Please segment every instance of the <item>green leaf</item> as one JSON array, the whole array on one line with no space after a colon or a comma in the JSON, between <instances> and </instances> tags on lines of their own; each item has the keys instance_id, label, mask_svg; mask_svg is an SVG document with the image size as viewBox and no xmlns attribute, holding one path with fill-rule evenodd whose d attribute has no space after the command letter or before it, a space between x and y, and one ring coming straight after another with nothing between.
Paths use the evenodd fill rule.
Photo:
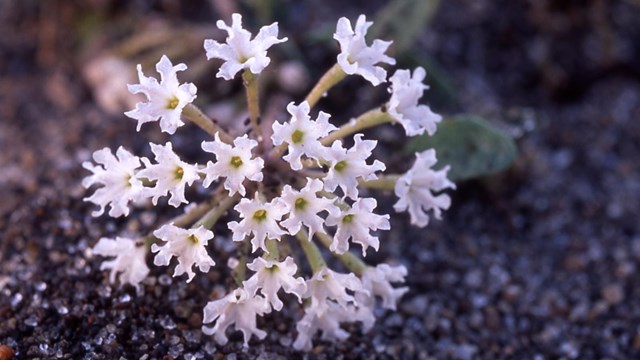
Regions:
<instances>
[{"instance_id":1,"label":"green leaf","mask_svg":"<svg viewBox=\"0 0 640 360\"><path fill-rule=\"evenodd\" d=\"M481 117L465 115L446 119L441 122L434 136L423 135L412 138L407 147L409 152L420 152L432 148L436 149L439 165L450 165L449 178L454 181L464 180L492 174L508 168L516 158L517 152L516 145L512 137L494 126Z\"/></svg>"}]
</instances>

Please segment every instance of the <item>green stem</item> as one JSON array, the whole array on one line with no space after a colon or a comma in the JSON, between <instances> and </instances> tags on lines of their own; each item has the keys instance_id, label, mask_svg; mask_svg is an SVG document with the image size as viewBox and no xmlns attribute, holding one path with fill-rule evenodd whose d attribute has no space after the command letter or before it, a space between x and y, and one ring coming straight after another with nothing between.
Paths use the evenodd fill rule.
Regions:
<instances>
[{"instance_id":1,"label":"green stem","mask_svg":"<svg viewBox=\"0 0 640 360\"><path fill-rule=\"evenodd\" d=\"M267 251L265 255L266 260L279 261L279 241L274 239L267 239L265 243Z\"/></svg>"},{"instance_id":2,"label":"green stem","mask_svg":"<svg viewBox=\"0 0 640 360\"><path fill-rule=\"evenodd\" d=\"M332 87L338 83L345 78L347 74L343 71L339 64L336 64L327 71L321 78L315 86L306 97L306 101L310 104L309 105L312 109L322 96Z\"/></svg>"},{"instance_id":3,"label":"green stem","mask_svg":"<svg viewBox=\"0 0 640 360\"><path fill-rule=\"evenodd\" d=\"M333 256L337 258L351 271L357 275L361 276L363 272L368 266L360 259L354 255L350 252L346 252L342 254L338 254L334 252L331 252ZM331 237L327 234L318 232L316 234L322 244L328 249L330 248L332 241Z\"/></svg>"},{"instance_id":4,"label":"green stem","mask_svg":"<svg viewBox=\"0 0 640 360\"><path fill-rule=\"evenodd\" d=\"M203 113L199 108L192 104L188 104L183 108L182 114L186 118L191 121L212 136L218 133L222 141L229 144L233 142L233 137L223 130L210 118Z\"/></svg>"},{"instance_id":5,"label":"green stem","mask_svg":"<svg viewBox=\"0 0 640 360\"><path fill-rule=\"evenodd\" d=\"M306 257L310 264L314 274L321 270L322 268L326 267L326 262L325 262L319 249L315 243L310 240L308 233L304 230L300 230L296 236L304 252Z\"/></svg>"},{"instance_id":6,"label":"green stem","mask_svg":"<svg viewBox=\"0 0 640 360\"><path fill-rule=\"evenodd\" d=\"M196 228L202 225L204 228L211 229L219 219L222 216L226 213L228 209L236 203L242 197L237 193L233 196L227 197L223 200L215 207L211 209L191 227Z\"/></svg>"},{"instance_id":7,"label":"green stem","mask_svg":"<svg viewBox=\"0 0 640 360\"><path fill-rule=\"evenodd\" d=\"M397 181L400 177L400 175L381 175L375 180L359 180L359 186L365 187L367 188L381 190L394 190Z\"/></svg>"},{"instance_id":8,"label":"green stem","mask_svg":"<svg viewBox=\"0 0 640 360\"><path fill-rule=\"evenodd\" d=\"M255 132L259 138L262 134L258 121L260 115L259 98L258 80L258 76L252 73L249 69L245 69L242 76L244 85L246 90L247 105L249 113L250 121L254 132Z\"/></svg>"},{"instance_id":9,"label":"green stem","mask_svg":"<svg viewBox=\"0 0 640 360\"><path fill-rule=\"evenodd\" d=\"M247 237L242 242L240 250L240 257L239 261L237 265L232 272L232 276L236 282L237 286L242 286L242 282L245 280L246 274L246 270L247 260L249 252L249 246L250 244Z\"/></svg>"},{"instance_id":10,"label":"green stem","mask_svg":"<svg viewBox=\"0 0 640 360\"><path fill-rule=\"evenodd\" d=\"M335 131L324 137L321 141L322 145L328 146L336 140L365 129L394 121L394 119L388 112L384 111L380 108L375 108L359 116L356 120L348 122Z\"/></svg>"}]
</instances>

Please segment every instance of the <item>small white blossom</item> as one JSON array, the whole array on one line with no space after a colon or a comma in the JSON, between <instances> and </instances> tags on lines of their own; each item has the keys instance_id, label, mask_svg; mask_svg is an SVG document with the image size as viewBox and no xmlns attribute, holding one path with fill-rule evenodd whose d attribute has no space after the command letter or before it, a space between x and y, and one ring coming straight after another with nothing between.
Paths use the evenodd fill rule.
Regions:
<instances>
[{"instance_id":1,"label":"small white blossom","mask_svg":"<svg viewBox=\"0 0 640 360\"><path fill-rule=\"evenodd\" d=\"M173 256L177 257L178 262L173 275L175 277L187 273L188 277L187 283L191 281L195 275L191 267L195 266L205 273L209 271L210 267L215 265L215 263L208 254L206 248L207 242L214 237L214 233L201 226L194 229L183 229L168 223L154 232L154 236L166 242L164 245L152 244L150 252L157 253L154 259L154 264L158 266L167 266Z\"/></svg>"},{"instance_id":2,"label":"small white blossom","mask_svg":"<svg viewBox=\"0 0 640 360\"><path fill-rule=\"evenodd\" d=\"M327 299L333 300L345 308L350 303L355 303L356 299L346 291L369 293L363 287L360 280L354 273L343 274L335 272L325 266L313 275L313 277L307 281L307 291L304 297L311 299L310 307L315 307L321 312L326 310Z\"/></svg>"},{"instance_id":3,"label":"small white blossom","mask_svg":"<svg viewBox=\"0 0 640 360\"><path fill-rule=\"evenodd\" d=\"M421 153L416 153L416 160L411 169L397 180L395 188L395 194L399 198L398 202L394 205L394 209L399 212L408 210L411 218L411 223L420 227L428 226L429 218L427 211L432 210L434 215L437 219L441 219L441 211L448 209L451 203L450 197L446 194L434 195L434 192L439 192L448 188L455 189L455 184L446 178L449 166L437 171L430 169L437 162L435 150L430 149Z\"/></svg>"},{"instance_id":4,"label":"small white blossom","mask_svg":"<svg viewBox=\"0 0 640 360\"><path fill-rule=\"evenodd\" d=\"M301 156L305 155L310 158L320 160L325 150L319 139L329 134L330 131L336 130L335 126L329 123L330 114L320 111L316 120L312 121L309 116L310 106L306 100L297 106L292 102L288 104L287 110L292 116L290 121L283 124L275 121L272 127L273 131L272 140L274 145L279 145L283 143L288 143L288 154L283 158L290 163L292 170L298 170L302 169Z\"/></svg>"},{"instance_id":5,"label":"small white blossom","mask_svg":"<svg viewBox=\"0 0 640 360\"><path fill-rule=\"evenodd\" d=\"M361 279L364 289L368 290L370 294L380 296L383 300L382 304L385 309L396 310L396 305L398 301L409 289L406 287L395 288L390 284L393 282L404 283L407 274L407 270L403 265L393 267L387 264L380 264L375 267L368 267L363 273ZM373 308L374 302L373 296L367 296L357 292L356 298L360 304L365 304Z\"/></svg>"},{"instance_id":6,"label":"small white blossom","mask_svg":"<svg viewBox=\"0 0 640 360\"><path fill-rule=\"evenodd\" d=\"M378 142L374 140L362 140L363 134L355 134L354 139L355 143L353 147L348 150L342 147L341 141L335 141L329 151L329 157L331 160L331 165L327 174L324 179L325 189L332 192L339 186L347 197L354 199L358 198L358 179L367 180L373 180L377 179L376 171L383 171L386 167L381 161L376 160L370 165L366 164L366 159L370 157L374 148Z\"/></svg>"},{"instance_id":7,"label":"small white blossom","mask_svg":"<svg viewBox=\"0 0 640 360\"><path fill-rule=\"evenodd\" d=\"M142 71L141 64L137 66L139 80L139 84L132 84L128 85L129 91L134 94L143 93L149 101L137 103L135 109L125 113L128 117L138 120L137 131L140 131L142 124L148 122L160 120L160 126L161 130L170 134L174 134L177 128L184 124L180 118L183 108L195 99L197 89L195 85L191 83L179 84L177 77L177 72L186 70L187 66L182 63L174 66L168 58L164 54L161 59L156 65L157 72L161 75L161 79L160 84L154 77L145 77Z\"/></svg>"},{"instance_id":8,"label":"small white blossom","mask_svg":"<svg viewBox=\"0 0 640 360\"><path fill-rule=\"evenodd\" d=\"M111 269L109 279L110 283L114 283L119 272L119 280L121 284L129 283L134 286L140 292L140 284L149 273L149 269L146 264L145 258L146 254L146 250L144 246L136 246L136 241L128 238L116 237L116 239L101 238L93 249L93 254L100 255L106 257L114 257L113 260L104 261L101 265L100 270Z\"/></svg>"},{"instance_id":9,"label":"small white blossom","mask_svg":"<svg viewBox=\"0 0 640 360\"><path fill-rule=\"evenodd\" d=\"M395 64L395 59L384 54L392 43L391 41L374 40L371 47L366 45L365 38L368 28L374 23L368 22L363 14L358 17L354 30L352 28L351 23L347 18L343 17L338 20L337 27L334 37L340 44L341 52L337 58L338 63L344 72L350 75L359 74L375 86L386 81L386 71L381 67L375 65L378 63Z\"/></svg>"},{"instance_id":10,"label":"small white blossom","mask_svg":"<svg viewBox=\"0 0 640 360\"><path fill-rule=\"evenodd\" d=\"M293 294L297 296L300 302L302 302L302 297L306 291L306 285L305 280L301 277L295 277L297 270L297 266L292 257L287 257L284 261L280 262L257 257L252 263L247 265L249 269L255 272L253 276L243 283L244 286L250 294L255 294L258 289L260 289L266 300L276 311L280 311L283 306L283 302L278 298L277 293L281 287L287 293Z\"/></svg>"},{"instance_id":11,"label":"small white blossom","mask_svg":"<svg viewBox=\"0 0 640 360\"><path fill-rule=\"evenodd\" d=\"M203 150L215 154L216 158L216 163L209 161L204 172L206 176L203 185L208 188L211 183L221 177L225 177L224 188L228 190L231 196L239 192L243 197L246 192L243 182L246 178L252 181L262 181L263 175L261 171L264 165L263 158L252 158L251 150L259 144L255 140L249 139L247 135L234 139L234 146L225 143L220 140L218 133L216 133L214 141L208 142L204 141L201 146Z\"/></svg>"},{"instance_id":12,"label":"small white blossom","mask_svg":"<svg viewBox=\"0 0 640 360\"><path fill-rule=\"evenodd\" d=\"M419 105L417 101L422 97L424 90L429 88L423 82L426 76L426 72L422 67L418 67L414 71L412 76L409 70L397 70L390 79L391 83L391 97L388 103L388 113L394 117L404 128L407 136L414 136L424 134L425 130L429 135L433 135L436 131L437 125L441 120L441 116L433 113L429 107L425 105Z\"/></svg>"},{"instance_id":13,"label":"small white blossom","mask_svg":"<svg viewBox=\"0 0 640 360\"><path fill-rule=\"evenodd\" d=\"M379 215L372 212L378 204L374 198L360 198L352 205L351 209L344 211L337 209L331 211L326 222L328 226L337 226L337 230L333 240L330 246L330 250L341 254L346 252L349 248L348 240L351 239L352 242L361 244L363 256L366 256L366 250L370 245L377 251L379 247L379 241L378 237L371 235L370 231L379 229L390 230L389 215Z\"/></svg>"},{"instance_id":14,"label":"small white blossom","mask_svg":"<svg viewBox=\"0 0 640 360\"><path fill-rule=\"evenodd\" d=\"M269 305L263 297L258 295L252 295L242 288L238 288L219 300L211 301L205 306L204 311L203 324L210 323L216 321L213 327L202 326L202 332L208 335L214 335L215 340L221 345L225 345L228 341L226 334L226 330L230 325L235 324L235 329L243 332L244 344L246 348L252 335L262 340L266 337L266 332L257 328L256 321L256 315L261 316L269 311Z\"/></svg>"},{"instance_id":15,"label":"small white blossom","mask_svg":"<svg viewBox=\"0 0 640 360\"><path fill-rule=\"evenodd\" d=\"M286 210L277 197L268 203L262 202L258 197L257 191L253 200L243 198L234 208L240 215L241 219L240 223L233 221L228 223L229 228L233 234L233 241L242 241L246 236L251 235L252 253L260 248L267 252L265 245L265 240L270 239L275 239L279 240L281 236L287 233L279 227L278 222L286 212Z\"/></svg>"},{"instance_id":16,"label":"small white blossom","mask_svg":"<svg viewBox=\"0 0 640 360\"><path fill-rule=\"evenodd\" d=\"M329 211L335 207L332 200L327 198L320 197L316 194L324 189L324 185L321 180L307 178L307 183L304 188L298 191L293 189L290 185L285 185L280 198L290 216L279 224L285 228L293 235L297 234L303 225L308 227L309 240L313 238L314 233L323 230L324 219L317 215L323 211Z\"/></svg>"},{"instance_id":17,"label":"small white blossom","mask_svg":"<svg viewBox=\"0 0 640 360\"><path fill-rule=\"evenodd\" d=\"M240 14L234 13L232 16L232 23L230 27L220 20L216 23L218 28L227 32L228 36L225 43L220 43L214 40L206 39L204 43L207 59L216 58L221 59L225 61L219 70L216 76L229 80L233 79L237 72L243 69L248 69L254 74L259 74L270 63L270 59L267 55L267 51L272 45L287 41L287 38L278 39L278 26L277 22L261 28L257 36L251 41L251 33L242 27L242 18Z\"/></svg>"},{"instance_id":18,"label":"small white blossom","mask_svg":"<svg viewBox=\"0 0 640 360\"><path fill-rule=\"evenodd\" d=\"M312 338L319 329L321 332L321 338L324 340L344 340L349 337L349 333L340 327L340 323L349 319L349 311L342 306L332 301L326 301L325 305L321 307L317 307L309 306L305 309L305 316L297 323L296 328L298 335L292 346L297 350L308 351L312 350ZM321 308L324 310L320 311Z\"/></svg>"},{"instance_id":19,"label":"small white blossom","mask_svg":"<svg viewBox=\"0 0 640 360\"><path fill-rule=\"evenodd\" d=\"M128 216L129 213L128 202L137 200L141 195L143 188L142 182L136 176L136 169L140 167L140 159L129 152L122 147L118 147L115 157L108 148L104 148L93 153L93 160L100 165L96 166L88 161L83 163L82 166L93 173L83 179L82 184L86 189L95 184L99 184L104 186L95 191L92 196L83 199L100 206L100 209L92 212L92 216L99 216L103 214L106 206L110 205L109 215L113 217Z\"/></svg>"},{"instance_id":20,"label":"small white blossom","mask_svg":"<svg viewBox=\"0 0 640 360\"><path fill-rule=\"evenodd\" d=\"M165 196L170 192L171 196L168 202L172 206L177 207L184 203L188 203L185 197L185 187L192 184L194 181L199 179L198 167L184 162L176 155L172 148L172 144L168 141L164 146L156 144L150 143L151 150L154 153L157 164L152 164L147 158L142 158L142 162L145 164L145 168L138 173L139 178L146 178L156 183L153 187L144 189L152 196L152 204L156 205L159 198Z\"/></svg>"}]
</instances>

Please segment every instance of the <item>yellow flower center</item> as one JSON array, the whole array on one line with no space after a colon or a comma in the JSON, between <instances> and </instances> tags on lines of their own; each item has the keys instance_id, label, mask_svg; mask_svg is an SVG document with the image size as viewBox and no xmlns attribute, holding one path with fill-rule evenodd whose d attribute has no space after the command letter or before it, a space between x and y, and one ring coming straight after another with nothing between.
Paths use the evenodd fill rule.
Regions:
<instances>
[{"instance_id":1,"label":"yellow flower center","mask_svg":"<svg viewBox=\"0 0 640 360\"><path fill-rule=\"evenodd\" d=\"M335 170L339 172L342 172L348 165L349 164L345 161L343 160L336 163L336 165L334 167Z\"/></svg>"},{"instance_id":2,"label":"yellow flower center","mask_svg":"<svg viewBox=\"0 0 640 360\"><path fill-rule=\"evenodd\" d=\"M304 137L304 132L301 131L297 129L293 132L291 137L292 141L294 144L298 144L302 142Z\"/></svg>"},{"instance_id":3,"label":"yellow flower center","mask_svg":"<svg viewBox=\"0 0 640 360\"><path fill-rule=\"evenodd\" d=\"M243 164L243 163L242 159L238 156L233 156L230 161L230 165L236 168L240 168Z\"/></svg>"},{"instance_id":4,"label":"yellow flower center","mask_svg":"<svg viewBox=\"0 0 640 360\"><path fill-rule=\"evenodd\" d=\"M257 210L253 215L253 219L257 221L262 221L266 220L267 215L267 211L263 209L259 209L261 210Z\"/></svg>"},{"instance_id":5,"label":"yellow flower center","mask_svg":"<svg viewBox=\"0 0 640 360\"><path fill-rule=\"evenodd\" d=\"M176 109L179 104L179 99L175 96L170 99L169 100L167 104L167 109Z\"/></svg>"}]
</instances>

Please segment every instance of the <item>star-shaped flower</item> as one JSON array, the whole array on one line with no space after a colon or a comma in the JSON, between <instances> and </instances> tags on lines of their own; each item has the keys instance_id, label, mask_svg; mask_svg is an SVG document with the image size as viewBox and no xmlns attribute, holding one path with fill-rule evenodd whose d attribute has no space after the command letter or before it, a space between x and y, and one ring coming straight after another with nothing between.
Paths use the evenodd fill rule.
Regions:
<instances>
[{"instance_id":1,"label":"star-shaped flower","mask_svg":"<svg viewBox=\"0 0 640 360\"><path fill-rule=\"evenodd\" d=\"M365 38L368 28L374 23L368 22L363 14L358 17L354 30L352 28L351 23L347 18L343 17L338 20L337 27L334 37L340 44L341 52L337 58L338 63L344 72L350 75L359 74L375 86L386 81L386 71L381 67L375 65L378 63L395 64L395 59L384 54L392 43L391 41L374 40L371 47L366 45Z\"/></svg>"},{"instance_id":2,"label":"star-shaped flower","mask_svg":"<svg viewBox=\"0 0 640 360\"><path fill-rule=\"evenodd\" d=\"M327 174L324 179L325 189L332 192L339 186L342 190L345 196L349 197L355 200L358 196L358 179L367 180L373 180L377 179L375 172L385 170L385 164L376 159L371 165L366 164L366 159L370 157L374 148L378 142L374 140L362 140L363 134L355 134L354 139L355 143L353 147L348 150L344 149L341 141L335 141L329 149L330 153L327 157L331 159L331 165Z\"/></svg>"},{"instance_id":3,"label":"star-shaped flower","mask_svg":"<svg viewBox=\"0 0 640 360\"><path fill-rule=\"evenodd\" d=\"M262 316L270 310L269 305L263 297L258 295L253 296L243 288L238 288L226 296L218 300L212 301L205 306L204 311L203 324L216 322L213 327L202 326L202 332L208 335L214 335L215 340L221 345L225 345L228 341L226 334L226 330L230 325L235 324L235 329L243 332L244 346L247 347L250 338L253 335L262 340L266 337L266 332L257 328L256 321L256 315Z\"/></svg>"},{"instance_id":4,"label":"star-shaped flower","mask_svg":"<svg viewBox=\"0 0 640 360\"><path fill-rule=\"evenodd\" d=\"M290 121L283 124L274 121L272 140L274 145L279 145L286 142L288 146L288 154L283 158L290 163L292 170L298 170L302 169L301 158L302 154L319 161L326 150L319 140L337 128L328 122L330 115L324 112L320 111L316 120L312 121L309 115L310 107L306 100L297 106L292 102L287 106L287 110L292 116Z\"/></svg>"},{"instance_id":5,"label":"star-shaped flower","mask_svg":"<svg viewBox=\"0 0 640 360\"><path fill-rule=\"evenodd\" d=\"M348 310L344 307L332 301L324 301L327 303L320 307L308 306L305 310L305 314L301 320L297 323L296 328L298 335L293 344L294 349L305 351L310 351L313 345L312 340L317 331L321 331L321 338L324 340L344 340L349 337L349 333L340 327L340 323L348 320L350 315Z\"/></svg>"},{"instance_id":6,"label":"star-shaped flower","mask_svg":"<svg viewBox=\"0 0 640 360\"><path fill-rule=\"evenodd\" d=\"M148 122L160 120L160 126L161 130L170 134L174 134L177 128L184 124L180 118L183 108L194 100L196 96L197 89L195 85L191 83L179 84L177 77L177 72L186 70L187 66L182 63L174 66L167 56L163 55L161 59L156 65L156 70L161 76L160 84L154 77L145 77L142 71L141 64L137 66L139 80L139 84L132 84L128 85L129 91L134 94L143 93L149 101L137 103L135 109L124 113L129 117L138 120L137 131L140 131L142 124Z\"/></svg>"},{"instance_id":7,"label":"star-shaped flower","mask_svg":"<svg viewBox=\"0 0 640 360\"><path fill-rule=\"evenodd\" d=\"M380 264L375 267L368 267L362 274L361 279L364 289L368 290L371 295L381 296L383 302L382 304L385 309L396 310L397 301L410 289L407 287L394 288L390 283L395 282L404 283L407 274L407 270L403 265L393 267L387 264ZM365 304L371 307L375 304L373 296L367 296L357 292L356 297L359 304Z\"/></svg>"},{"instance_id":8,"label":"star-shaped flower","mask_svg":"<svg viewBox=\"0 0 640 360\"><path fill-rule=\"evenodd\" d=\"M366 254L366 250L370 245L377 251L379 247L379 241L378 237L371 235L370 231L379 229L390 230L389 215L379 215L372 212L378 204L374 198L359 198L352 206L348 211L332 210L327 218L326 224L330 226L337 226L337 230L333 240L330 246L330 250L340 254L345 253L349 248L348 240L351 239L354 243L358 243L362 245L363 258Z\"/></svg>"},{"instance_id":9,"label":"star-shaped flower","mask_svg":"<svg viewBox=\"0 0 640 360\"><path fill-rule=\"evenodd\" d=\"M276 311L280 311L283 306L283 302L278 298L277 294L280 288L286 292L297 296L300 302L302 302L302 297L306 291L306 285L305 280L301 277L295 277L297 270L297 266L292 257L287 257L284 261L280 262L257 257L252 263L247 265L250 270L255 271L254 275L242 284L249 293L254 294L260 289L266 300Z\"/></svg>"},{"instance_id":10,"label":"star-shaped flower","mask_svg":"<svg viewBox=\"0 0 640 360\"><path fill-rule=\"evenodd\" d=\"M114 283L119 272L119 280L121 284L129 283L134 286L140 292L140 283L145 279L149 272L145 259L146 254L146 250L144 246L136 246L136 241L132 239L120 237L115 237L117 239L101 238L92 250L94 254L106 257L114 257L114 260L104 261L101 265L100 270L111 269L109 279L110 283Z\"/></svg>"},{"instance_id":11,"label":"star-shaped flower","mask_svg":"<svg viewBox=\"0 0 640 360\"><path fill-rule=\"evenodd\" d=\"M423 96L424 90L429 88L423 82L426 76L426 72L422 67L418 67L414 71L412 76L409 70L397 70L390 79L391 83L391 97L388 103L388 113L394 117L404 128L407 136L413 136L420 135L426 132L430 135L434 134L437 128L437 124L441 121L441 116L433 113L429 107L425 105L419 105L418 101Z\"/></svg>"},{"instance_id":12,"label":"star-shaped flower","mask_svg":"<svg viewBox=\"0 0 640 360\"><path fill-rule=\"evenodd\" d=\"M239 192L243 197L246 192L243 182L246 178L252 181L262 181L263 175L261 171L265 163L262 158L252 158L251 150L259 144L255 140L249 139L247 135L234 139L234 146L225 143L220 140L218 133L215 133L215 141L207 142L202 142L202 150L215 154L216 158L216 163L209 161L204 172L206 176L203 185L208 188L211 183L221 177L225 177L224 188L228 190L231 196Z\"/></svg>"},{"instance_id":13,"label":"star-shaped flower","mask_svg":"<svg viewBox=\"0 0 640 360\"><path fill-rule=\"evenodd\" d=\"M175 226L171 223L163 226L154 232L154 235L166 243L162 245L152 244L150 252L157 253L154 259L154 264L158 266L168 266L171 258L175 256L178 260L178 264L175 269L173 276L175 277L187 273L188 277L187 282L191 281L195 275L191 267L195 266L205 273L209 271L210 267L215 265L215 263L208 254L206 248L207 242L214 237L214 233L201 226L194 229L183 229Z\"/></svg>"},{"instance_id":14,"label":"star-shaped flower","mask_svg":"<svg viewBox=\"0 0 640 360\"><path fill-rule=\"evenodd\" d=\"M143 188L142 182L136 176L136 169L140 167L140 159L129 152L122 147L119 147L114 157L110 149L104 148L93 153L93 160L100 165L96 166L88 161L83 163L82 166L93 173L83 179L82 184L86 189L95 184L104 185L95 191L93 195L83 199L100 206L100 209L92 212L92 216L99 216L103 214L106 206L111 205L109 215L113 217L128 216L129 212L128 203L136 200L141 197Z\"/></svg>"},{"instance_id":15,"label":"star-shaped flower","mask_svg":"<svg viewBox=\"0 0 640 360\"><path fill-rule=\"evenodd\" d=\"M307 178L307 183L304 188L298 191L293 189L290 185L285 185L280 198L286 210L289 214L288 218L280 223L285 228L293 235L297 234L303 225L308 227L309 239L313 238L314 233L323 230L324 219L317 215L323 211L329 211L335 207L331 199L320 197L316 194L324 189L324 185L321 180Z\"/></svg>"},{"instance_id":16,"label":"star-shaped flower","mask_svg":"<svg viewBox=\"0 0 640 360\"><path fill-rule=\"evenodd\" d=\"M304 297L311 299L310 307L315 307L319 309L318 311L326 311L327 299L335 301L345 308L349 303L355 303L356 299L346 291L368 293L362 286L361 282L355 274L351 273L345 274L337 273L326 267L323 267L313 275L313 277L307 281L307 291Z\"/></svg>"},{"instance_id":17,"label":"star-shaped flower","mask_svg":"<svg viewBox=\"0 0 640 360\"><path fill-rule=\"evenodd\" d=\"M435 195L434 192L439 192L448 188L452 189L456 188L455 184L447 179L448 165L437 171L430 169L437 162L435 150L430 149L420 153L416 153L416 160L412 168L397 180L395 188L395 194L399 198L398 202L394 205L394 209L399 212L408 210L411 218L411 223L420 227L428 226L429 218L427 211L432 210L434 215L437 219L441 219L441 211L448 209L451 203L450 197L446 194Z\"/></svg>"},{"instance_id":18,"label":"star-shaped flower","mask_svg":"<svg viewBox=\"0 0 640 360\"><path fill-rule=\"evenodd\" d=\"M233 234L233 241L242 241L246 236L251 235L252 253L260 248L267 252L265 244L265 239L275 239L279 240L281 236L287 234L277 223L287 211L277 197L271 201L267 203L260 200L257 191L254 200L244 198L233 208L239 213L242 220L239 223L235 221L229 222L228 225Z\"/></svg>"},{"instance_id":19,"label":"star-shaped flower","mask_svg":"<svg viewBox=\"0 0 640 360\"><path fill-rule=\"evenodd\" d=\"M151 150L154 153L157 164L153 164L147 159L143 157L142 161L145 165L145 169L141 170L137 175L141 178L146 178L156 183L153 187L144 189L152 196L152 204L156 205L159 198L171 192L171 197L168 202L171 206L178 207L182 203L188 203L184 195L186 185L191 185L194 181L200 179L199 174L198 167L184 162L176 155L172 148L172 144L168 141L164 146L156 144L150 143Z\"/></svg>"},{"instance_id":20,"label":"star-shaped flower","mask_svg":"<svg viewBox=\"0 0 640 360\"><path fill-rule=\"evenodd\" d=\"M229 80L233 79L237 72L243 69L248 69L254 74L259 74L270 63L270 59L267 55L267 51L272 45L287 41L287 38L278 39L278 26L277 22L261 28L257 36L251 41L251 33L242 27L242 18L240 14L234 13L232 16L232 23L231 27L227 26L224 21L220 20L216 23L218 28L227 32L228 36L225 43L218 43L216 40L206 39L204 43L207 59L216 58L221 59L225 61L219 70L216 76Z\"/></svg>"}]
</instances>

